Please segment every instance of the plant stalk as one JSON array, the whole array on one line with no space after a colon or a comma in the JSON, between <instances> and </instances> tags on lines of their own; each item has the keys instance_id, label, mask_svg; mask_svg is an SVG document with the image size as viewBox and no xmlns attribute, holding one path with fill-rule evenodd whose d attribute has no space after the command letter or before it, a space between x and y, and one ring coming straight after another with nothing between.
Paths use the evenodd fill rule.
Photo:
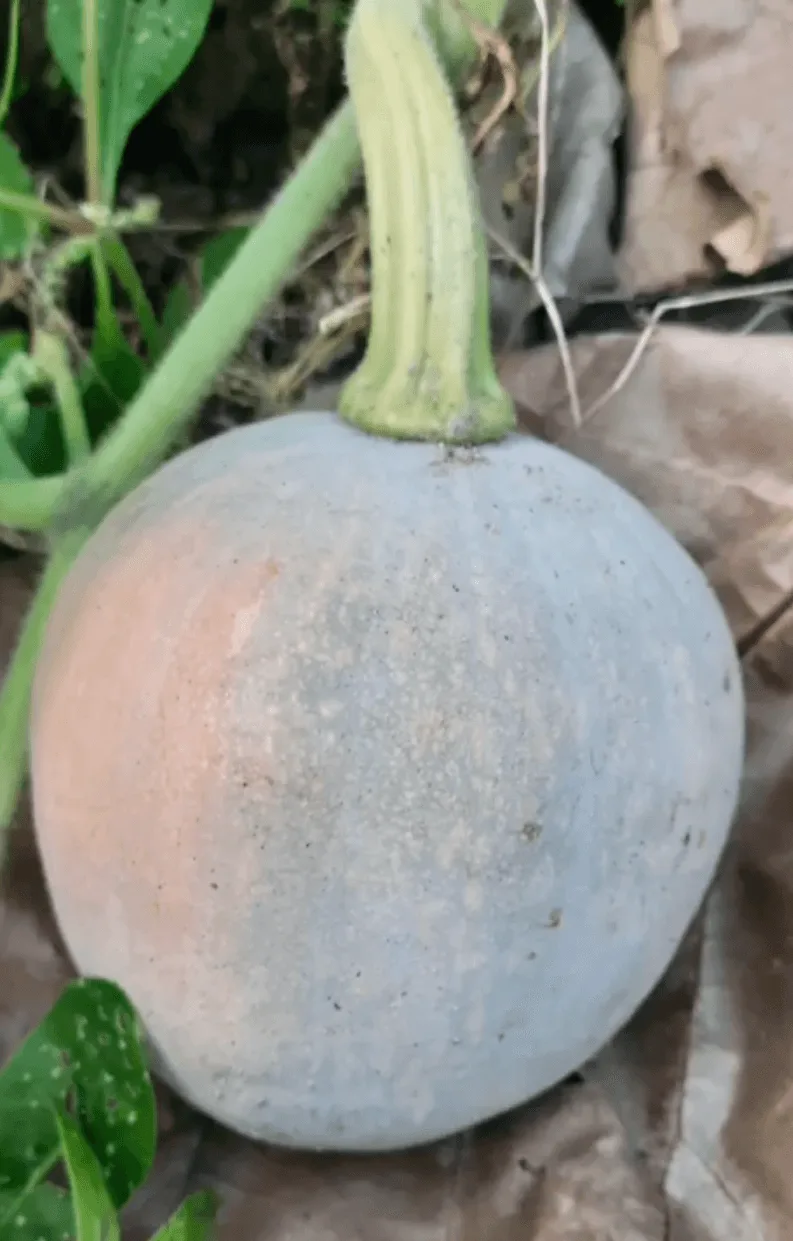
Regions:
<instances>
[{"instance_id":1,"label":"plant stalk","mask_svg":"<svg viewBox=\"0 0 793 1241\"><path fill-rule=\"evenodd\" d=\"M77 212L44 201L34 196L0 188L0 208L25 216L40 219L64 231L72 233L91 234L95 227L84 217Z\"/></svg>"},{"instance_id":2,"label":"plant stalk","mask_svg":"<svg viewBox=\"0 0 793 1241\"><path fill-rule=\"evenodd\" d=\"M80 394L71 369L68 352L63 341L51 332L40 330L36 335L33 357L52 384L58 402L65 445L69 462L74 467L90 457L91 444Z\"/></svg>"},{"instance_id":3,"label":"plant stalk","mask_svg":"<svg viewBox=\"0 0 793 1241\"><path fill-rule=\"evenodd\" d=\"M19 33L21 0L11 0L9 11L6 60L2 85L0 89L0 127L4 122L12 101L15 81L19 46Z\"/></svg>"},{"instance_id":4,"label":"plant stalk","mask_svg":"<svg viewBox=\"0 0 793 1241\"><path fill-rule=\"evenodd\" d=\"M48 529L63 498L65 477L59 475L25 480L0 478L0 525L32 533L43 533Z\"/></svg>"},{"instance_id":5,"label":"plant stalk","mask_svg":"<svg viewBox=\"0 0 793 1241\"><path fill-rule=\"evenodd\" d=\"M33 675L50 611L60 585L88 535L88 530L72 533L54 548L25 621L10 665L6 672L0 691L0 864L2 860L3 839L12 821L25 777L27 753L27 726Z\"/></svg>"},{"instance_id":6,"label":"plant stalk","mask_svg":"<svg viewBox=\"0 0 793 1241\"><path fill-rule=\"evenodd\" d=\"M161 343L162 333L153 308L137 269L123 240L116 234L104 233L101 240L109 265L126 293L140 326L151 362L157 361L161 351Z\"/></svg>"},{"instance_id":7,"label":"plant stalk","mask_svg":"<svg viewBox=\"0 0 793 1241\"><path fill-rule=\"evenodd\" d=\"M83 132L86 192L87 200L93 204L103 203L101 153L100 80L98 20L98 0L82 0L82 39L83 61L82 78Z\"/></svg>"},{"instance_id":8,"label":"plant stalk","mask_svg":"<svg viewBox=\"0 0 793 1241\"><path fill-rule=\"evenodd\" d=\"M348 30L345 51L348 85L358 118L369 204L372 263L371 329L366 356L341 393L340 412L350 422L368 432L389 437L469 444L501 439L515 428L514 405L497 379L490 346L488 282L484 238L474 177L451 86L435 48L426 0L359 0Z\"/></svg>"}]
</instances>

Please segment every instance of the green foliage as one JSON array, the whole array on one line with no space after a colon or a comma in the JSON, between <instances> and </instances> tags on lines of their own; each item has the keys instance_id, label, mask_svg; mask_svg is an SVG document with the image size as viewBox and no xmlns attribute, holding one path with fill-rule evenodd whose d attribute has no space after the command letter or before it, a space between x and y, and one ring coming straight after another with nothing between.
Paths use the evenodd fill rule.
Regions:
<instances>
[{"instance_id":1,"label":"green foliage","mask_svg":"<svg viewBox=\"0 0 793 1241\"><path fill-rule=\"evenodd\" d=\"M7 478L24 479L29 474L21 444L25 439L32 416L31 406L28 397L28 386L38 378L37 368L27 353L27 336L19 332L0 333L0 473Z\"/></svg>"},{"instance_id":2,"label":"green foliage","mask_svg":"<svg viewBox=\"0 0 793 1241\"><path fill-rule=\"evenodd\" d=\"M95 289L95 323L90 361L83 369L81 376L84 406L92 437L95 441L117 418L124 407L137 393L147 370L140 357L132 348L123 332L115 306L110 275L101 250L95 249L91 256Z\"/></svg>"},{"instance_id":3,"label":"green foliage","mask_svg":"<svg viewBox=\"0 0 793 1241\"><path fill-rule=\"evenodd\" d=\"M27 251L38 227L36 218L4 205L0 199L0 260L14 260L23 256ZM7 135L0 129L0 191L7 195L26 197L32 193L33 186L32 177L23 163L16 148Z\"/></svg>"},{"instance_id":4,"label":"green foliage","mask_svg":"<svg viewBox=\"0 0 793 1241\"><path fill-rule=\"evenodd\" d=\"M61 1146L57 1112L70 1101L84 1133L94 1149L101 1153L102 1171L114 1204L120 1207L146 1176L154 1156L156 1127L154 1101L137 1018L128 1000L110 982L77 982L67 987L42 1024L29 1036L0 1074L0 1189L23 1188L33 1179L37 1183L56 1157Z\"/></svg>"},{"instance_id":5,"label":"green foliage","mask_svg":"<svg viewBox=\"0 0 793 1241\"><path fill-rule=\"evenodd\" d=\"M27 1038L0 1073L0 1235L27 1241L120 1241L118 1212L144 1182L152 1166L156 1144L156 1107L138 1020L130 1001L114 984L101 980L82 980L68 985L42 1024ZM205 1241L214 1216L215 1200L208 1194L197 1194L188 1200L156 1236L162 1241ZM47 1179L58 1163L64 1164L69 1184L69 1193Z\"/></svg>"},{"instance_id":6,"label":"green foliage","mask_svg":"<svg viewBox=\"0 0 793 1241\"><path fill-rule=\"evenodd\" d=\"M0 1220L6 1220L3 1237L13 1237L15 1241L71 1241L75 1236L74 1213L71 1199L68 1191L47 1182L34 1186L21 1202L18 1195L0 1190Z\"/></svg>"},{"instance_id":7,"label":"green foliage","mask_svg":"<svg viewBox=\"0 0 793 1241\"><path fill-rule=\"evenodd\" d=\"M71 89L98 114L100 178L103 202L110 204L114 199L115 184L125 145L135 125L146 115L186 69L204 35L213 0L93 0L97 21L87 39L85 33L85 8L91 0L47 0L47 32L50 49ZM98 100L92 98L84 77L86 54L96 54L100 68Z\"/></svg>"},{"instance_id":8,"label":"green foliage","mask_svg":"<svg viewBox=\"0 0 793 1241\"><path fill-rule=\"evenodd\" d=\"M27 338L24 333L17 331L8 331L0 334L0 374L2 374L7 364L13 356L26 350L27 346Z\"/></svg>"},{"instance_id":9,"label":"green foliage","mask_svg":"<svg viewBox=\"0 0 793 1241\"><path fill-rule=\"evenodd\" d=\"M96 229L94 236L76 235L48 252L41 285L55 306L73 268L89 261L94 275L95 301L93 341L76 379L87 440L93 445L115 424L146 378L149 366L156 361L168 332L159 324L124 243L115 228L130 217L156 218L156 208L147 202L131 212L113 212L115 185L124 149L132 129L184 71L204 35L213 0L46 0L46 30L56 69L81 100L85 138L87 193L99 186L102 202L91 202L87 209ZM36 401L31 401L21 374L0 385L0 479L57 475L68 464L66 422L74 432L74 401L68 418L59 398L70 386L62 372L41 376ZM33 180L11 140L0 129L0 259L18 260L28 255L50 212L54 224L61 225L61 216L35 198ZM14 95L19 24L19 0L13 0L9 16L9 50L0 97L0 125ZM133 347L116 311L119 294L125 295L140 324L147 357ZM0 341L0 366L5 355ZM193 307L185 305L184 318Z\"/></svg>"},{"instance_id":10,"label":"green foliage","mask_svg":"<svg viewBox=\"0 0 793 1241\"><path fill-rule=\"evenodd\" d=\"M250 231L242 226L223 232L206 244L199 257L197 268L199 292L204 297L226 268ZM162 326L166 342L171 341L192 315L194 308L194 298L188 281L181 281L174 286L169 295L163 314Z\"/></svg>"},{"instance_id":11,"label":"green foliage","mask_svg":"<svg viewBox=\"0 0 793 1241\"><path fill-rule=\"evenodd\" d=\"M72 1205L77 1241L120 1241L118 1217L102 1177L102 1172L97 1158L75 1122L66 1112L56 1112L56 1118L64 1162L67 1170L72 1199Z\"/></svg>"},{"instance_id":12,"label":"green foliage","mask_svg":"<svg viewBox=\"0 0 793 1241\"><path fill-rule=\"evenodd\" d=\"M57 477L74 461L74 443L96 447L137 396L164 349L180 334L248 235L248 229L232 229L209 241L199 258L194 286L183 280L171 290L160 318L155 314L121 234L132 223L143 227L157 216L158 205L144 200L130 210L115 209L116 183L126 143L135 126L184 72L205 33L213 0L44 0L47 40L54 60L48 73L69 85L81 102L86 202L78 214L37 199L32 178L13 143L0 128L0 260L29 258L49 225L68 236L45 252L39 291L53 312L53 327L45 318L43 328L63 334L63 318L58 316L73 269L90 262L95 294L92 340L72 380L64 371L78 359L71 340L64 339L63 355L55 368L23 375L23 366L0 387L0 481ZM17 62L21 0L10 0L8 56L0 88L0 127L18 91ZM346 21L354 0L291 0L291 7L309 10L321 24ZM140 343L134 343L118 312L119 299L124 300L140 325Z\"/></svg>"},{"instance_id":13,"label":"green foliage","mask_svg":"<svg viewBox=\"0 0 793 1241\"><path fill-rule=\"evenodd\" d=\"M24 479L33 474L43 475L56 473L65 467L64 444L59 414L48 393L45 378L28 352L28 336L20 332L0 333L0 476ZM3 435L13 455L13 462L4 453L2 439Z\"/></svg>"},{"instance_id":14,"label":"green foliage","mask_svg":"<svg viewBox=\"0 0 793 1241\"><path fill-rule=\"evenodd\" d=\"M0 126L5 120L9 106L16 94L16 76L19 41L19 31L21 4L21 0L10 0L9 8L7 49L6 64L0 89Z\"/></svg>"},{"instance_id":15,"label":"green foliage","mask_svg":"<svg viewBox=\"0 0 793 1241\"><path fill-rule=\"evenodd\" d=\"M151 1241L202 1241L210 1236L217 1208L216 1199L210 1191L199 1191L188 1198L171 1218L153 1237Z\"/></svg>"}]
</instances>

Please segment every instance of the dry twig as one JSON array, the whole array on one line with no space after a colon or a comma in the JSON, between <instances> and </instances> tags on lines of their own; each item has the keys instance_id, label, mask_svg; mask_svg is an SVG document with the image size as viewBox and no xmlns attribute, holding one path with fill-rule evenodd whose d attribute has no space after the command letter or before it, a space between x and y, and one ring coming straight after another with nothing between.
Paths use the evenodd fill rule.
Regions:
<instances>
[{"instance_id":1,"label":"dry twig","mask_svg":"<svg viewBox=\"0 0 793 1241\"><path fill-rule=\"evenodd\" d=\"M370 293L365 293L354 298L346 304L336 307L321 318L318 324L319 336L326 337L336 332L343 326L354 320L360 320L369 314L371 299Z\"/></svg>"},{"instance_id":2,"label":"dry twig","mask_svg":"<svg viewBox=\"0 0 793 1241\"><path fill-rule=\"evenodd\" d=\"M460 0L451 0L461 18L467 26L478 47L481 60L486 63L491 57L496 60L501 71L503 82L502 94L478 127L471 143L472 153L476 154L499 121L513 105L517 97L519 77L517 66L508 41L496 30L492 29L475 19L464 7Z\"/></svg>"},{"instance_id":3,"label":"dry twig","mask_svg":"<svg viewBox=\"0 0 793 1241\"><path fill-rule=\"evenodd\" d=\"M780 296L793 293L793 280L789 279L761 283L747 287L724 290L715 290L698 294L683 295L661 301L655 306L638 338L635 346L622 369L614 381L586 410L583 416L585 420L590 418L622 390L635 372L655 330L664 316L675 311L696 309L704 306L723 304L736 301Z\"/></svg>"},{"instance_id":4,"label":"dry twig","mask_svg":"<svg viewBox=\"0 0 793 1241\"><path fill-rule=\"evenodd\" d=\"M566 383L572 423L576 428L580 427L582 418L576 378L569 347L563 323L553 296L543 278L539 277L533 265L528 262L507 239L503 237L495 230L488 226L488 234L515 266L519 268L535 286L554 330Z\"/></svg>"},{"instance_id":5,"label":"dry twig","mask_svg":"<svg viewBox=\"0 0 793 1241\"><path fill-rule=\"evenodd\" d=\"M552 41L546 0L534 0L541 28L541 42L537 86L537 165L532 262L528 262L509 241L489 226L487 232L509 260L521 270L534 285L545 309L556 338L566 382L572 423L577 428L581 423L581 411L576 379L564 326L557 306L543 273L543 235L545 222L548 163L548 125L550 61Z\"/></svg>"}]
</instances>

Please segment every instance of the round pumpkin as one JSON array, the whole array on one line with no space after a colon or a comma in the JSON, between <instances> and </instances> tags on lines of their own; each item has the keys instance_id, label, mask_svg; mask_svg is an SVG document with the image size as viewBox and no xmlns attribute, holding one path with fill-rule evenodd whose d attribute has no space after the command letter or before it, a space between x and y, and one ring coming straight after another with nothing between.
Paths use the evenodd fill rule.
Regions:
<instances>
[{"instance_id":1,"label":"round pumpkin","mask_svg":"<svg viewBox=\"0 0 793 1241\"><path fill-rule=\"evenodd\" d=\"M635 499L589 465L547 444L517 436L474 452L379 440L322 413L291 415L230 432L174 458L116 508L86 546L57 600L36 677L30 738L35 819L48 884L62 932L80 970L117 980L140 1008L161 1074L199 1108L241 1133L289 1146L370 1151L409 1146L450 1134L536 1096L584 1063L623 1025L663 973L705 894L728 834L742 764L743 710L739 665L721 610L690 557Z\"/></svg>"}]
</instances>

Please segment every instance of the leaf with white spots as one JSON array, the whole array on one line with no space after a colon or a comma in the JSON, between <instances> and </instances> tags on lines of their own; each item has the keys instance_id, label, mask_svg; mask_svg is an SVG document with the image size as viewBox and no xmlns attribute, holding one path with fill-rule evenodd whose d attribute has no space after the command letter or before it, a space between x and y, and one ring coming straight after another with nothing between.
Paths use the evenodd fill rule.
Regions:
<instances>
[{"instance_id":1,"label":"leaf with white spots","mask_svg":"<svg viewBox=\"0 0 793 1241\"><path fill-rule=\"evenodd\" d=\"M57 1160L60 1142L54 1110L65 1103L72 1086L71 1071L60 1048L52 1042L45 1028L46 1022L31 1034L0 1073L0 1194L22 1189L48 1169ZM0 1236L4 1235L3 1226L6 1222L0 1213Z\"/></svg>"},{"instance_id":2,"label":"leaf with white spots","mask_svg":"<svg viewBox=\"0 0 793 1241\"><path fill-rule=\"evenodd\" d=\"M166 1224L152 1237L151 1241L206 1241L210 1237L217 1210L217 1198L211 1191L200 1191L187 1198Z\"/></svg>"},{"instance_id":3,"label":"leaf with white spots","mask_svg":"<svg viewBox=\"0 0 793 1241\"><path fill-rule=\"evenodd\" d=\"M111 205L123 151L132 130L183 73L204 36L213 0L95 0L98 15L99 117L103 201ZM47 32L50 49L74 92L83 97L83 0L47 0Z\"/></svg>"},{"instance_id":4,"label":"leaf with white spots","mask_svg":"<svg viewBox=\"0 0 793 1241\"><path fill-rule=\"evenodd\" d=\"M44 1182L25 1194L0 1193L0 1218L3 1222L0 1234L5 1241L73 1241L75 1234L74 1216L69 1195L65 1189Z\"/></svg>"},{"instance_id":5,"label":"leaf with white spots","mask_svg":"<svg viewBox=\"0 0 793 1241\"><path fill-rule=\"evenodd\" d=\"M118 986L103 980L86 980L73 983L63 994L46 1021L51 1038L71 1059L72 1079L76 1090L77 1120L99 1162L115 1207L121 1207L144 1181L152 1165L156 1147L156 1104L146 1060L141 1029L133 1007Z\"/></svg>"},{"instance_id":6,"label":"leaf with white spots","mask_svg":"<svg viewBox=\"0 0 793 1241\"><path fill-rule=\"evenodd\" d=\"M100 1166L95 1155L73 1118L64 1112L57 1117L62 1149L67 1170L72 1197L76 1230L76 1241L120 1241L120 1228L115 1208L109 1197Z\"/></svg>"},{"instance_id":7,"label":"leaf with white spots","mask_svg":"<svg viewBox=\"0 0 793 1241\"><path fill-rule=\"evenodd\" d=\"M112 1202L120 1208L148 1175L156 1145L156 1107L138 1020L132 1005L119 988L103 980L79 980L68 985L39 1027L27 1038L0 1073L0 1192L20 1190L44 1177L59 1155L61 1141L55 1114L70 1100L82 1132L98 1157ZM4 1237L3 1220L0 1215L0 1237Z\"/></svg>"}]
</instances>

